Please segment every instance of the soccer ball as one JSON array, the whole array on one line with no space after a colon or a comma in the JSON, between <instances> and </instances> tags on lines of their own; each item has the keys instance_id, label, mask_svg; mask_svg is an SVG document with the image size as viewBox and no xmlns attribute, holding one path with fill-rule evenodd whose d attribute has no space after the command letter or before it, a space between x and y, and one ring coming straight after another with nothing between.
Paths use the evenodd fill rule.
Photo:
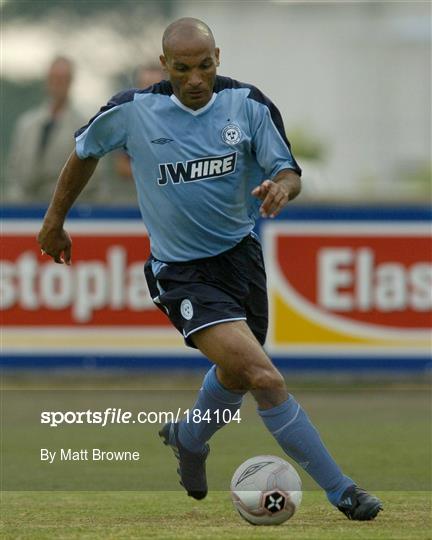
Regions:
<instances>
[{"instance_id":1,"label":"soccer ball","mask_svg":"<svg viewBox=\"0 0 432 540\"><path fill-rule=\"evenodd\" d=\"M275 525L280 524L291 518L299 506L302 498L301 479L292 465L286 461L276 456L263 455L254 457L242 463L234 473L231 483L231 495L234 506L242 517L251 524L258 525Z\"/></svg>"}]
</instances>

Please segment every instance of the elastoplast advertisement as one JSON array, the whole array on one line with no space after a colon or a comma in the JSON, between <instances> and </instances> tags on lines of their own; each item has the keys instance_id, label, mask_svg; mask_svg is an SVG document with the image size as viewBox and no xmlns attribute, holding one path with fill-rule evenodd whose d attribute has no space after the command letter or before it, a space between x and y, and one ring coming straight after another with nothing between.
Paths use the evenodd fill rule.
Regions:
<instances>
[{"instance_id":1,"label":"elastoplast advertisement","mask_svg":"<svg viewBox=\"0 0 432 540\"><path fill-rule=\"evenodd\" d=\"M405 223L326 222L304 223L280 221L263 226L263 235L269 279L272 320L269 342L273 350L290 354L326 354L355 353L361 351L372 351L376 354L427 353L430 345L432 268L430 259L431 245L428 225Z\"/></svg>"},{"instance_id":2,"label":"elastoplast advertisement","mask_svg":"<svg viewBox=\"0 0 432 540\"><path fill-rule=\"evenodd\" d=\"M270 312L270 324L266 347L273 357L290 361L313 357L318 361L330 358L342 361L354 357L404 358L408 361L430 356L431 343L432 273L430 226L426 220L330 219L307 219L297 210L297 217L262 221L259 229L267 269ZM39 219L4 219L2 229L1 286L2 356L27 355L83 355L128 356L145 360L151 357L174 357L187 363L198 354L185 347L181 336L171 325L167 317L153 305L144 277L143 267L150 251L149 239L141 220L121 219L71 219L66 226L73 239L73 258L71 266L56 264L39 252L35 238L40 226Z\"/></svg>"}]
</instances>

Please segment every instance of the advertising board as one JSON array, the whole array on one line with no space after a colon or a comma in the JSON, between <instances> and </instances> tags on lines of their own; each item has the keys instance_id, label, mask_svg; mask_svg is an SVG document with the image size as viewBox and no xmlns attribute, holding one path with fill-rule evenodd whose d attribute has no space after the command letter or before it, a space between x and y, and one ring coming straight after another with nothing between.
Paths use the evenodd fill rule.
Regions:
<instances>
[{"instance_id":1,"label":"advertising board","mask_svg":"<svg viewBox=\"0 0 432 540\"><path fill-rule=\"evenodd\" d=\"M392 219L378 219L382 212L352 212L330 209L325 212L296 208L290 213L286 212L280 219L262 221L259 228L267 268L270 315L270 324L266 347L278 365L296 369L385 368L423 369L429 365L431 347L432 272L430 225L427 219L417 219L428 214L395 212ZM7 365L42 365L48 357L50 365L77 364L91 357L96 365L101 365L203 367L207 361L195 351L184 346L182 337L171 325L167 317L153 305L144 277L143 267L150 250L149 238L137 212L108 214L73 215L66 226L73 239L72 266L56 264L38 251L36 237L42 218L23 210L20 215L10 211L2 225L1 281L2 364Z\"/></svg>"}]
</instances>

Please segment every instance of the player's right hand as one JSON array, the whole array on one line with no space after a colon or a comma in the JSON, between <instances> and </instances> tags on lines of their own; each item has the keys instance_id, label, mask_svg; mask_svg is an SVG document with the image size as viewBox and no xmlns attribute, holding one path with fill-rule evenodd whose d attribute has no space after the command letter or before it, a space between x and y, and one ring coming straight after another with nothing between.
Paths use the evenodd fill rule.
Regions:
<instances>
[{"instance_id":1,"label":"player's right hand","mask_svg":"<svg viewBox=\"0 0 432 540\"><path fill-rule=\"evenodd\" d=\"M71 261L72 241L68 233L62 228L50 228L44 225L38 235L37 240L41 249L41 253L49 255L57 263L70 265Z\"/></svg>"}]
</instances>

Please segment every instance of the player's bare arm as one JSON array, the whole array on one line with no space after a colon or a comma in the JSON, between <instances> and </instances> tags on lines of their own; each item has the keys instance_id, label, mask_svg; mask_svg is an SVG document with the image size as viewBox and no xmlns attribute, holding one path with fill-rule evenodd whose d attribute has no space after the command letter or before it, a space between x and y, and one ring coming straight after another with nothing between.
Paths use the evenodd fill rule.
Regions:
<instances>
[{"instance_id":1,"label":"player's bare arm","mask_svg":"<svg viewBox=\"0 0 432 540\"><path fill-rule=\"evenodd\" d=\"M262 200L263 202L260 208L261 217L268 217L273 218L280 213L283 208L301 192L301 181L299 176L293 169L283 169L272 180L266 179L252 191L252 195Z\"/></svg>"},{"instance_id":2,"label":"player's bare arm","mask_svg":"<svg viewBox=\"0 0 432 540\"><path fill-rule=\"evenodd\" d=\"M70 156L61 172L50 204L44 219L42 227L38 235L38 242L42 251L53 258L56 263L69 265L71 262L71 256L72 242L68 233L63 229L64 221L68 212L78 196L90 179L99 161L95 158L91 157L84 159L80 159L74 151Z\"/></svg>"}]
</instances>

